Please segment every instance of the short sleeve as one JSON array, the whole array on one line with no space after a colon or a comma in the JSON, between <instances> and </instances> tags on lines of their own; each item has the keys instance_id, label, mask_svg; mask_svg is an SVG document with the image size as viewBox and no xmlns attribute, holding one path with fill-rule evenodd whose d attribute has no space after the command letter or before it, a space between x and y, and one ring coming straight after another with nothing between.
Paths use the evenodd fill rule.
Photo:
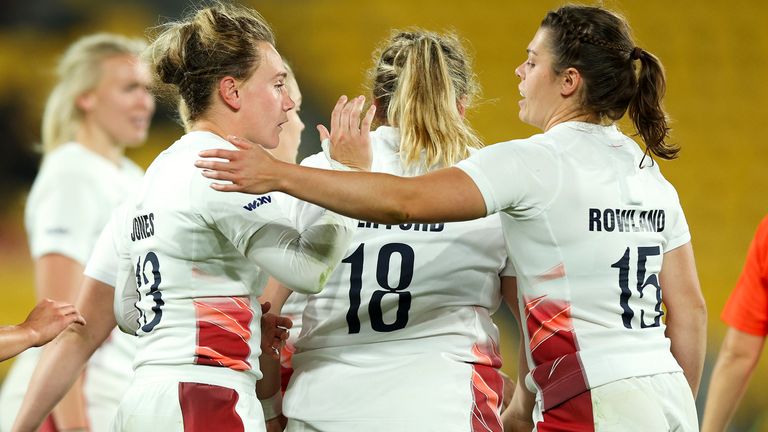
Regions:
<instances>
[{"instance_id":1,"label":"short sleeve","mask_svg":"<svg viewBox=\"0 0 768 432\"><path fill-rule=\"evenodd\" d=\"M691 241L691 237L688 224L680 203L677 193L673 190L673 197L674 205L672 208L675 210L666 217L670 220L667 221L668 226L667 230L667 242L665 252L671 251Z\"/></svg>"},{"instance_id":2,"label":"short sleeve","mask_svg":"<svg viewBox=\"0 0 768 432\"><path fill-rule=\"evenodd\" d=\"M559 159L555 153L541 143L530 139L505 142L486 147L476 152L468 158L460 162L456 166L470 176L482 194L486 204L487 214L503 211L517 218L525 218L537 215L549 204L557 191L560 178Z\"/></svg>"},{"instance_id":3,"label":"short sleeve","mask_svg":"<svg viewBox=\"0 0 768 432\"><path fill-rule=\"evenodd\" d=\"M117 284L117 276L120 263L121 253L124 258L128 252L121 242L119 228L125 226L125 222L128 212L128 204L122 204L113 211L109 221L102 231L94 247L85 269L84 274L92 279L102 282L114 288Z\"/></svg>"},{"instance_id":4,"label":"short sleeve","mask_svg":"<svg viewBox=\"0 0 768 432\"><path fill-rule=\"evenodd\" d=\"M101 233L85 269L84 275L114 287L116 286L117 273L119 261L119 257L115 240L114 226L117 224L114 213L113 216L104 228Z\"/></svg>"},{"instance_id":5,"label":"short sleeve","mask_svg":"<svg viewBox=\"0 0 768 432\"><path fill-rule=\"evenodd\" d=\"M92 179L83 173L73 171L54 176L48 176L42 179L42 184L38 185L38 192L33 201L28 204L27 212L29 216L27 220L27 228L29 232L30 247L33 258L38 258L47 254L56 253L69 257L82 264L86 264L98 233L104 223L102 206L110 204L101 202L90 192L93 188Z\"/></svg>"},{"instance_id":6,"label":"short sleeve","mask_svg":"<svg viewBox=\"0 0 768 432\"><path fill-rule=\"evenodd\" d=\"M768 216L760 224L749 248L744 267L739 279L726 304L721 317L728 325L738 330L758 336L768 336Z\"/></svg>"}]
</instances>

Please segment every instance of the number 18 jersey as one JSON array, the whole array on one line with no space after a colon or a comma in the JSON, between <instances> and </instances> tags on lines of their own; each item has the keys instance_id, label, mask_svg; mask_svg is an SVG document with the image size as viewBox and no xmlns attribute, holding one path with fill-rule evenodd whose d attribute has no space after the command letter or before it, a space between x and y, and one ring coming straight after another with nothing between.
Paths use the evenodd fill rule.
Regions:
<instances>
[{"instance_id":1,"label":"number 18 jersey","mask_svg":"<svg viewBox=\"0 0 768 432\"><path fill-rule=\"evenodd\" d=\"M498 214L474 221L450 223L387 225L358 220L356 234L339 267L329 277L323 293L309 296L293 360L294 373L284 401L287 417L311 424L319 430L424 430L471 431L473 399L473 383L491 393L477 369L488 368L492 380L501 364L498 348L498 332L490 317L500 304L500 276L514 275L508 263ZM404 166L399 153L399 131L390 127L380 127L371 134L373 157L372 171L403 175L416 175ZM304 160L303 165L325 168L330 167L323 153ZM311 204L297 203L299 224L311 218ZM479 397L474 400L491 417L496 416L494 403L484 404Z\"/></svg>"}]
</instances>

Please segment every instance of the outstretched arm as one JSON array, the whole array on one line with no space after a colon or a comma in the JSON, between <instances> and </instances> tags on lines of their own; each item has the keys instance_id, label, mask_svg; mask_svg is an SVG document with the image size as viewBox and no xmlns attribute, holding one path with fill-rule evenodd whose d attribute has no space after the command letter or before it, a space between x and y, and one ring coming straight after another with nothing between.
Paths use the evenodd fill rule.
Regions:
<instances>
[{"instance_id":1,"label":"outstretched arm","mask_svg":"<svg viewBox=\"0 0 768 432\"><path fill-rule=\"evenodd\" d=\"M673 355L682 368L695 399L698 392L703 368L706 346L706 332L707 314L706 305L700 287L692 248L690 242L664 254L662 269L660 273L660 281L662 288L662 299L667 310L666 327L666 335L671 341L671 350Z\"/></svg>"},{"instance_id":2,"label":"outstretched arm","mask_svg":"<svg viewBox=\"0 0 768 432\"><path fill-rule=\"evenodd\" d=\"M717 432L725 430L746 390L749 380L762 352L765 341L765 336L758 336L743 332L733 328L729 328L721 348L711 379L707 396L707 402L702 425L702 432Z\"/></svg>"},{"instance_id":3,"label":"outstretched arm","mask_svg":"<svg viewBox=\"0 0 768 432\"><path fill-rule=\"evenodd\" d=\"M241 150L235 151L218 149L201 152L200 157L225 159L225 162L206 159L196 161L196 166L204 169L203 174L208 178L231 182L231 184L212 184L213 189L224 191L236 191L257 194L273 191L282 191L301 199L350 217L382 223L394 224L408 221L421 222L444 222L475 219L486 215L486 207L482 194L470 177L458 168L442 169L423 176L406 178L383 174L321 170L280 162L259 146L236 137L229 137L230 141ZM373 112L369 110L360 127L356 126L359 110L348 108L356 99L346 105L341 98L332 115L331 154L334 159L353 166L363 166L365 158L370 156L370 141L368 131Z\"/></svg>"},{"instance_id":4,"label":"outstretched arm","mask_svg":"<svg viewBox=\"0 0 768 432\"><path fill-rule=\"evenodd\" d=\"M84 319L72 305L47 299L42 299L29 314L24 322L18 325L0 328L0 361L10 358L31 347L41 346L52 340L68 326L73 323L85 325Z\"/></svg>"},{"instance_id":5,"label":"outstretched arm","mask_svg":"<svg viewBox=\"0 0 768 432\"><path fill-rule=\"evenodd\" d=\"M13 429L18 432L36 431L46 416L64 395L80 373L93 352L107 337L116 324L112 307L114 291L113 287L86 276L84 280L77 306L88 324L84 326L71 326L66 330L44 350L36 369Z\"/></svg>"}]
</instances>

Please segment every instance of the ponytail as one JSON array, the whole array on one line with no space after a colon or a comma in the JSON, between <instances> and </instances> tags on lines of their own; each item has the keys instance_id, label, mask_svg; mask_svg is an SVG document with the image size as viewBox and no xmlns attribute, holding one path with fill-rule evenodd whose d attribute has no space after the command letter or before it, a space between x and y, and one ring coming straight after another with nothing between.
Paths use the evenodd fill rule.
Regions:
<instances>
[{"instance_id":1,"label":"ponytail","mask_svg":"<svg viewBox=\"0 0 768 432\"><path fill-rule=\"evenodd\" d=\"M670 130L667 116L663 109L661 102L666 90L666 84L664 70L658 58L646 50L639 50L639 59L641 66L638 81L637 90L629 105L629 115L639 134L647 146L648 151L661 158L669 160L676 158L680 150L679 146L669 144L665 142Z\"/></svg>"},{"instance_id":2,"label":"ponytail","mask_svg":"<svg viewBox=\"0 0 768 432\"><path fill-rule=\"evenodd\" d=\"M478 148L483 145L474 131L464 120L457 104L467 104L477 90L468 60L457 39L452 36L442 36L422 31L396 33L383 51L373 73L374 98L381 112L386 112L386 122L392 126L399 128L401 136L400 151L403 160L408 166L423 163L423 169L449 166L469 156L469 148Z\"/></svg>"}]
</instances>

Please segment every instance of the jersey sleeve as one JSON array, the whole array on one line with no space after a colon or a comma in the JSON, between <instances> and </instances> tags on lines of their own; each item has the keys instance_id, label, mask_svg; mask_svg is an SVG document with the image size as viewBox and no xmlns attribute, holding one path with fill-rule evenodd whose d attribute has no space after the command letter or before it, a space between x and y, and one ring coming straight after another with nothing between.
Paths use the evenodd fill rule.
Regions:
<instances>
[{"instance_id":1,"label":"jersey sleeve","mask_svg":"<svg viewBox=\"0 0 768 432\"><path fill-rule=\"evenodd\" d=\"M327 278L338 264L349 245L356 225L353 220L324 209L319 218L300 231L285 213L283 206L277 202L279 194L252 195L240 193L219 192L210 188L208 180L200 180L194 190L194 202L205 223L222 233L241 253L286 286L300 293L317 293L322 289Z\"/></svg>"},{"instance_id":2,"label":"jersey sleeve","mask_svg":"<svg viewBox=\"0 0 768 432\"><path fill-rule=\"evenodd\" d=\"M29 232L31 254L34 259L53 253L64 255L84 265L89 258L98 229L103 225L101 206L107 205L88 192L93 189L91 178L85 173L72 170L67 170L46 177L39 188L40 193L27 211L33 216L27 221Z\"/></svg>"},{"instance_id":3,"label":"jersey sleeve","mask_svg":"<svg viewBox=\"0 0 768 432\"><path fill-rule=\"evenodd\" d=\"M85 268L84 275L114 287L116 286L117 272L119 261L117 247L115 243L114 232L114 227L116 223L114 214L102 231Z\"/></svg>"},{"instance_id":4,"label":"jersey sleeve","mask_svg":"<svg viewBox=\"0 0 768 432\"><path fill-rule=\"evenodd\" d=\"M470 176L482 194L485 202L488 215L503 211L514 217L522 219L537 215L549 204L559 189L560 173L558 156L548 147L530 138L526 140L518 140L495 144L481 149L468 158L455 165Z\"/></svg>"},{"instance_id":5,"label":"jersey sleeve","mask_svg":"<svg viewBox=\"0 0 768 432\"><path fill-rule=\"evenodd\" d=\"M721 317L728 325L738 330L758 336L768 336L768 216L760 224L749 248L744 267L739 279L726 304Z\"/></svg>"},{"instance_id":6,"label":"jersey sleeve","mask_svg":"<svg viewBox=\"0 0 768 432\"><path fill-rule=\"evenodd\" d=\"M673 188L674 212L667 217L669 218L668 225L667 242L665 252L670 251L691 241L691 237L687 221L679 201L678 195Z\"/></svg>"}]
</instances>

